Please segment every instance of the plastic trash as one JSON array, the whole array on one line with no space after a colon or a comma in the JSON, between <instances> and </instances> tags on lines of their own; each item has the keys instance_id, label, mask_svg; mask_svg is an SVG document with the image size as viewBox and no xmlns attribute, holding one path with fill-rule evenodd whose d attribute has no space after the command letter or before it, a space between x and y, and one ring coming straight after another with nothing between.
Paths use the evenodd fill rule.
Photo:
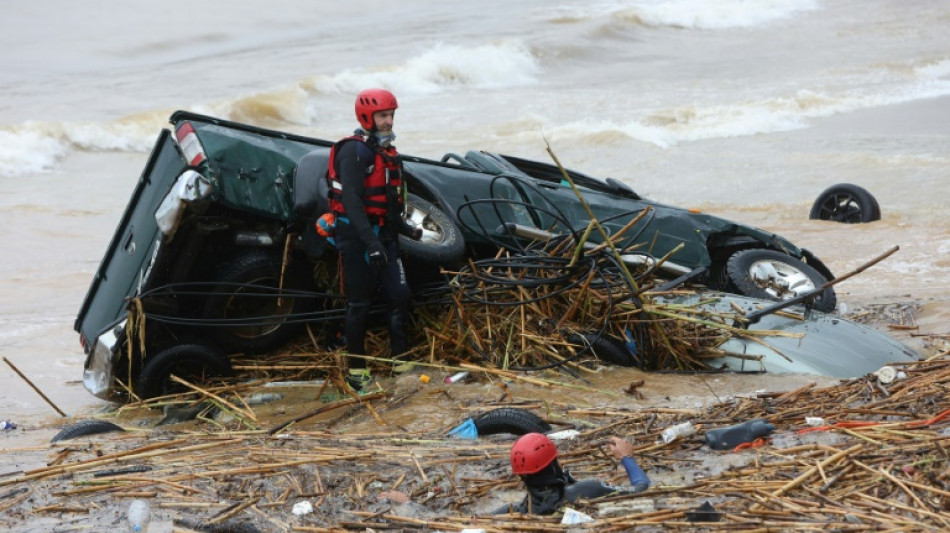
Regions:
<instances>
[{"instance_id":1,"label":"plastic trash","mask_svg":"<svg viewBox=\"0 0 950 533\"><path fill-rule=\"evenodd\" d=\"M662 437L664 443L669 443L681 437L685 437L696 433L696 429L691 422L686 422L672 426L671 426L663 430Z\"/></svg>"},{"instance_id":2,"label":"plastic trash","mask_svg":"<svg viewBox=\"0 0 950 533\"><path fill-rule=\"evenodd\" d=\"M705 434L705 444L713 449L720 450L731 449L741 444L755 441L756 439L769 434L774 430L774 426L765 419L759 418L754 419L732 426L708 430Z\"/></svg>"},{"instance_id":3,"label":"plastic trash","mask_svg":"<svg viewBox=\"0 0 950 533\"><path fill-rule=\"evenodd\" d=\"M571 429L567 430L563 430L558 432L550 433L547 436L553 441L566 440L570 440L575 438L579 436L580 432L578 430Z\"/></svg>"},{"instance_id":4,"label":"plastic trash","mask_svg":"<svg viewBox=\"0 0 950 533\"><path fill-rule=\"evenodd\" d=\"M312 504L308 501L305 500L295 503L292 509L292 513L297 516L301 516L307 514L313 513L313 508Z\"/></svg>"},{"instance_id":5,"label":"plastic trash","mask_svg":"<svg viewBox=\"0 0 950 533\"><path fill-rule=\"evenodd\" d=\"M448 432L448 435L454 437L464 439L469 439L473 440L478 438L478 430L473 419L472 418L468 418L461 424Z\"/></svg>"},{"instance_id":6,"label":"plastic trash","mask_svg":"<svg viewBox=\"0 0 950 533\"><path fill-rule=\"evenodd\" d=\"M444 379L444 383L449 384L453 384L462 380L469 375L469 371L462 371L449 376Z\"/></svg>"},{"instance_id":7,"label":"plastic trash","mask_svg":"<svg viewBox=\"0 0 950 533\"><path fill-rule=\"evenodd\" d=\"M880 382L884 384L888 384L894 381L897 377L897 372L895 368L891 366L884 366L877 371L873 373L877 378Z\"/></svg>"},{"instance_id":8,"label":"plastic trash","mask_svg":"<svg viewBox=\"0 0 950 533\"><path fill-rule=\"evenodd\" d=\"M805 417L805 423L809 426L814 427L818 427L826 425L824 418L820 417Z\"/></svg>"},{"instance_id":9,"label":"plastic trash","mask_svg":"<svg viewBox=\"0 0 950 533\"><path fill-rule=\"evenodd\" d=\"M13 430L17 428L16 424L13 423L9 421L4 421L0 422L0 430Z\"/></svg>"},{"instance_id":10,"label":"plastic trash","mask_svg":"<svg viewBox=\"0 0 950 533\"><path fill-rule=\"evenodd\" d=\"M150 519L150 507L148 502L142 499L136 499L131 502L128 511L127 516L130 526L130 531L138 533L143 533L147 531Z\"/></svg>"},{"instance_id":11,"label":"plastic trash","mask_svg":"<svg viewBox=\"0 0 950 533\"><path fill-rule=\"evenodd\" d=\"M570 508L565 508L561 523L562 524L578 524L591 522L595 521L592 517L586 514Z\"/></svg>"}]
</instances>

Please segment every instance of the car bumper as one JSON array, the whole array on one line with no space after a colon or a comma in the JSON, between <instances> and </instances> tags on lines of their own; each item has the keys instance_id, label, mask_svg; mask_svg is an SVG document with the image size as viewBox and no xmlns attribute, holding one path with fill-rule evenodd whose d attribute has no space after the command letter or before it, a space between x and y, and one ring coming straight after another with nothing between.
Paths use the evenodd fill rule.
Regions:
<instances>
[{"instance_id":1,"label":"car bumper","mask_svg":"<svg viewBox=\"0 0 950 533\"><path fill-rule=\"evenodd\" d=\"M115 392L114 380L115 376L115 365L118 358L118 351L116 331L124 329L126 321L122 321L115 327L107 330L97 338L95 343L86 362L83 374L83 385L90 393L99 398L109 400Z\"/></svg>"}]
</instances>

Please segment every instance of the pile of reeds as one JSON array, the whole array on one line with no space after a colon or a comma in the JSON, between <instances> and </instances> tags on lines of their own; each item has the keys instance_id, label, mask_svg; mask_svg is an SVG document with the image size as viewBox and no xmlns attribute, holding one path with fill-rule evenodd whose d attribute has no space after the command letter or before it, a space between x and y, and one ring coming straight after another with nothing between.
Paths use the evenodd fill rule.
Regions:
<instances>
[{"instance_id":1,"label":"pile of reeds","mask_svg":"<svg viewBox=\"0 0 950 533\"><path fill-rule=\"evenodd\" d=\"M950 528L950 357L946 353L930 360L899 365L898 379L886 384L872 374L831 387L806 386L796 390L738 398L703 409L580 407L568 400L534 405L535 411L558 429L572 427L582 431L572 440L559 442L561 463L579 479L598 478L623 486L625 477L601 444L608 435L621 435L636 443L635 457L654 482L649 491L575 503L572 507L593 517L589 530L614 531L700 528L707 531L864 530L941 531ZM322 428L329 423L287 425L287 421L265 420L248 407L247 419L257 419L263 429L236 431L208 425L200 432L148 431L99 436L52 445L48 466L0 478L0 510L10 526L41 516L55 516L78 529L95 520L118 519L132 497L150 500L159 518L174 519L181 530L239 522L266 531L459 530L478 527L490 531L564 531L559 517L488 515L504 491L519 491L520 481L509 473L506 457L514 435L493 435L473 441L447 438L444 429L419 431L410 426L398 431L349 432L348 425L372 408L380 421L399 412L403 400L382 393L323 405L321 416L334 416L335 433ZM703 431L761 417L774 423L776 431L760 445L732 451L713 451L702 444ZM659 437L662 429L686 421L698 428L696 435L665 444ZM446 401L462 420L472 408L487 409L501 405L488 402L465 409ZM314 506L314 512L295 516L290 510L304 500ZM517 405L531 410L530 398L512 398ZM805 424L806 416L825 419L818 427Z\"/></svg>"}]
</instances>

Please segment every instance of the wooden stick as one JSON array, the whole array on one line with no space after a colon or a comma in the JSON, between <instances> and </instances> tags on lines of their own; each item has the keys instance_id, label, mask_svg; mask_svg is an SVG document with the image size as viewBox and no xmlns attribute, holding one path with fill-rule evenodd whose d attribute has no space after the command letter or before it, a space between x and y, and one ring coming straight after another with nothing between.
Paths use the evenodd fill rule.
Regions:
<instances>
[{"instance_id":1,"label":"wooden stick","mask_svg":"<svg viewBox=\"0 0 950 533\"><path fill-rule=\"evenodd\" d=\"M2 360L6 363L35 391L58 413L63 417L68 417L68 415L61 410L31 381L10 361L4 356Z\"/></svg>"},{"instance_id":2,"label":"wooden stick","mask_svg":"<svg viewBox=\"0 0 950 533\"><path fill-rule=\"evenodd\" d=\"M323 406L313 411L304 414L282 423L268 430L267 434L272 435L292 424L311 418L325 412L349 405L380 398L387 396L385 392L371 394L355 399L351 398L339 401L329 405Z\"/></svg>"}]
</instances>

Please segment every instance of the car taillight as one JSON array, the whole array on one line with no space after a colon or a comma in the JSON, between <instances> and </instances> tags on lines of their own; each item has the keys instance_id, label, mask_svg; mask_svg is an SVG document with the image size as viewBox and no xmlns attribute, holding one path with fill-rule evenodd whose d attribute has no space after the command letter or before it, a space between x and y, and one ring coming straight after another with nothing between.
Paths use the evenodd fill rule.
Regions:
<instances>
[{"instance_id":1,"label":"car taillight","mask_svg":"<svg viewBox=\"0 0 950 533\"><path fill-rule=\"evenodd\" d=\"M207 159L206 155L193 127L189 122L183 122L176 130L176 137L189 165L196 166Z\"/></svg>"}]
</instances>

